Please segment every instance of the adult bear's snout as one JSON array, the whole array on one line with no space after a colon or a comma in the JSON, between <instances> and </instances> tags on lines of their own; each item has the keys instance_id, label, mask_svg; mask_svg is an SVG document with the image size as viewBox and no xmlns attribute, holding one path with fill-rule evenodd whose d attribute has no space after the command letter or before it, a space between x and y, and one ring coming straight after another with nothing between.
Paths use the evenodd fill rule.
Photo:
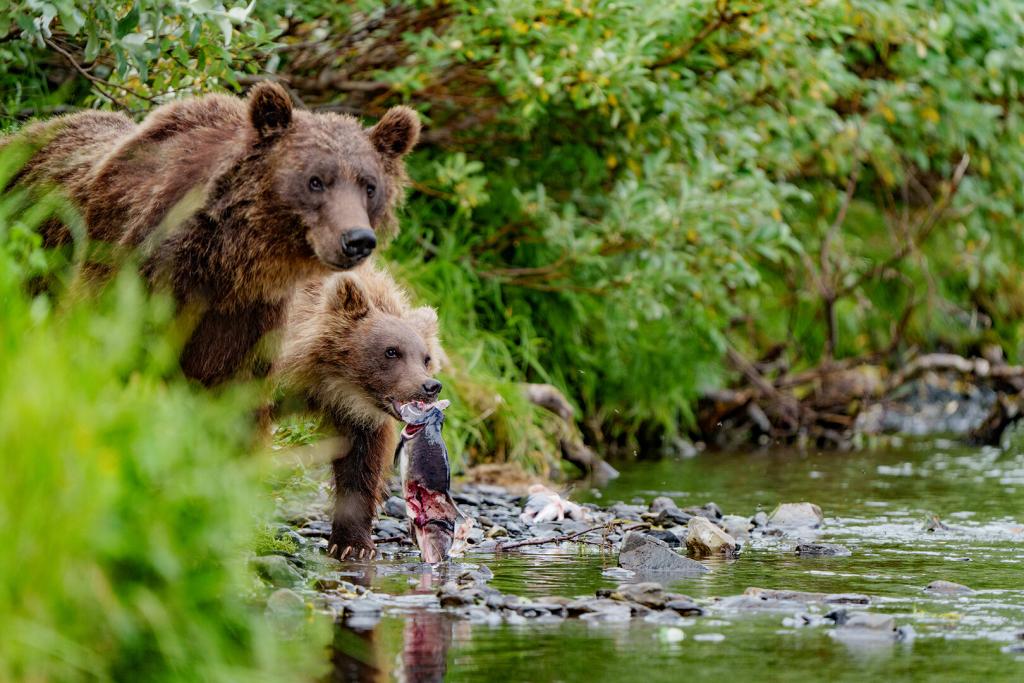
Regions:
<instances>
[{"instance_id":1,"label":"adult bear's snout","mask_svg":"<svg viewBox=\"0 0 1024 683\"><path fill-rule=\"evenodd\" d=\"M372 230L365 228L359 228L348 231L341 236L341 243L342 251L346 257L358 262L364 259L370 255L376 247L377 243L376 237Z\"/></svg>"}]
</instances>

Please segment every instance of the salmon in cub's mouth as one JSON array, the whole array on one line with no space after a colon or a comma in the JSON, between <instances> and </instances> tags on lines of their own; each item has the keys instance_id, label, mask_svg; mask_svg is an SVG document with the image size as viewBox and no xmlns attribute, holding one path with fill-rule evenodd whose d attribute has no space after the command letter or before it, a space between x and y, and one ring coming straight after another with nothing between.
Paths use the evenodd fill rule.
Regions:
<instances>
[{"instance_id":1,"label":"salmon in cub's mouth","mask_svg":"<svg viewBox=\"0 0 1024 683\"><path fill-rule=\"evenodd\" d=\"M467 534L474 521L461 512L450 494L450 466L446 446L441 433L444 418L443 411L450 403L445 400L434 403L412 402L399 406L398 411L406 424L395 456L400 464L404 500L411 530L425 562L433 564L448 559L452 554L461 552Z\"/></svg>"}]
</instances>

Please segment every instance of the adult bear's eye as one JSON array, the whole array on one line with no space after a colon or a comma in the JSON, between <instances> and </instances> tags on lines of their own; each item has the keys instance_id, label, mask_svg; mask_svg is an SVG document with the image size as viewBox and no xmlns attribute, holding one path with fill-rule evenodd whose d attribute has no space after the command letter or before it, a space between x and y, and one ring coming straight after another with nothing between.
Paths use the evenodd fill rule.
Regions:
<instances>
[{"instance_id":1,"label":"adult bear's eye","mask_svg":"<svg viewBox=\"0 0 1024 683\"><path fill-rule=\"evenodd\" d=\"M390 359L398 358L399 352L396 347L388 347L385 351L385 356Z\"/></svg>"},{"instance_id":2,"label":"adult bear's eye","mask_svg":"<svg viewBox=\"0 0 1024 683\"><path fill-rule=\"evenodd\" d=\"M321 178L317 176L314 176L309 179L308 186L311 192L323 192L325 187Z\"/></svg>"},{"instance_id":3,"label":"adult bear's eye","mask_svg":"<svg viewBox=\"0 0 1024 683\"><path fill-rule=\"evenodd\" d=\"M431 361L432 360L430 356L426 356L424 360L424 365L428 367Z\"/></svg>"},{"instance_id":4,"label":"adult bear's eye","mask_svg":"<svg viewBox=\"0 0 1024 683\"><path fill-rule=\"evenodd\" d=\"M366 186L366 193L367 197L372 199L375 195L377 189L375 185L369 182Z\"/></svg>"}]
</instances>

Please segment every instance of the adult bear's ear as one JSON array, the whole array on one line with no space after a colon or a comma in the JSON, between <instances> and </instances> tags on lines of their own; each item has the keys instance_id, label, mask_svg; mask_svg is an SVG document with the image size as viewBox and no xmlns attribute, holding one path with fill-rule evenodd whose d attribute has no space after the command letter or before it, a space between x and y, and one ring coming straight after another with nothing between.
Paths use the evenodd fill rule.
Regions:
<instances>
[{"instance_id":1,"label":"adult bear's ear","mask_svg":"<svg viewBox=\"0 0 1024 683\"><path fill-rule=\"evenodd\" d=\"M364 317L369 311L369 299L366 291L354 276L347 274L341 274L336 276L328 295L327 302L328 309L331 313L343 315L354 320Z\"/></svg>"},{"instance_id":2,"label":"adult bear's ear","mask_svg":"<svg viewBox=\"0 0 1024 683\"><path fill-rule=\"evenodd\" d=\"M425 341L429 341L437 336L438 332L438 317L435 309L431 307L422 307L411 310L408 314L407 320L417 331L422 336Z\"/></svg>"},{"instance_id":3,"label":"adult bear's ear","mask_svg":"<svg viewBox=\"0 0 1024 683\"><path fill-rule=\"evenodd\" d=\"M276 83L269 81L260 81L249 92L249 108L250 118L253 125L260 137L266 137L285 130L290 126L292 118L292 103L290 97L283 87Z\"/></svg>"},{"instance_id":4,"label":"adult bear's ear","mask_svg":"<svg viewBox=\"0 0 1024 683\"><path fill-rule=\"evenodd\" d=\"M400 157L408 153L418 141L421 127L418 115L414 110L405 106L397 106L388 110L378 123L369 130L369 137L376 150L386 158L392 159Z\"/></svg>"}]
</instances>

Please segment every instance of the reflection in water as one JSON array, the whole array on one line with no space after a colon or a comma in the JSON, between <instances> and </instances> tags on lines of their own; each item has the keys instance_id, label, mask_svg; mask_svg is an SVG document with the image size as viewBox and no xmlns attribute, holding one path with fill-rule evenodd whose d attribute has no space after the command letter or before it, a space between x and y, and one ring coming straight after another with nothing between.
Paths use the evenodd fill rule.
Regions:
<instances>
[{"instance_id":1,"label":"reflection in water","mask_svg":"<svg viewBox=\"0 0 1024 683\"><path fill-rule=\"evenodd\" d=\"M331 660L332 670L324 683L369 683L381 679L381 672L378 666L378 656L374 629L356 629L340 625L335 630L331 651Z\"/></svg>"},{"instance_id":2,"label":"reflection in water","mask_svg":"<svg viewBox=\"0 0 1024 683\"><path fill-rule=\"evenodd\" d=\"M444 680L447 672L447 655L453 640L454 620L442 612L416 608L403 618L399 654L392 656L387 630L378 625L368 628L355 628L351 621L336 628L332 648L332 670L325 683L367 683L392 679L409 683L430 683ZM394 625L395 620L387 620L387 626Z\"/></svg>"},{"instance_id":3,"label":"reflection in water","mask_svg":"<svg viewBox=\"0 0 1024 683\"><path fill-rule=\"evenodd\" d=\"M403 631L403 647L396 679L410 683L431 682L443 681L447 670L447 653L452 641L452 622L444 613L421 610L411 615L405 624Z\"/></svg>"}]
</instances>

